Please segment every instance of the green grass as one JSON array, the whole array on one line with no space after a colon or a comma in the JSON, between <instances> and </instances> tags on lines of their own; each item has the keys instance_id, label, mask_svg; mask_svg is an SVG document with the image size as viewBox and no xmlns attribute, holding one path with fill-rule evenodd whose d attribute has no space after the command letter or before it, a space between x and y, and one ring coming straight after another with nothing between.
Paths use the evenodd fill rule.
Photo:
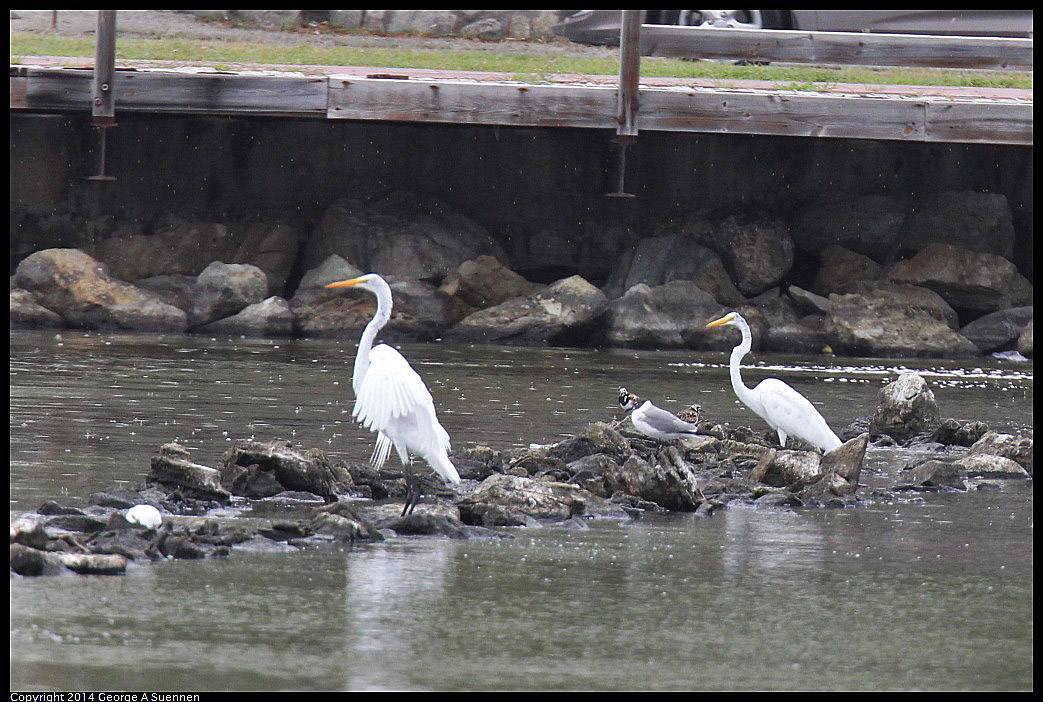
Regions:
<instances>
[{"instance_id":1,"label":"green grass","mask_svg":"<svg viewBox=\"0 0 1043 702\"><path fill-rule=\"evenodd\" d=\"M248 43L179 39L120 39L117 44L117 58L127 60L159 60L287 65L370 66L497 72L510 74L520 80L538 82L553 74L616 75L619 61L613 57L568 56L495 50L489 43L474 51L390 48L324 47L300 44ZM998 87L1032 89L1032 72L971 71L893 68L738 65L705 61L688 61L644 57L640 65L643 76L721 80L738 79L781 81L790 89L814 90L823 87L817 84L856 83L941 86ZM10 46L12 62L34 55L77 57L93 57L94 39L28 35L12 35Z\"/></svg>"}]
</instances>

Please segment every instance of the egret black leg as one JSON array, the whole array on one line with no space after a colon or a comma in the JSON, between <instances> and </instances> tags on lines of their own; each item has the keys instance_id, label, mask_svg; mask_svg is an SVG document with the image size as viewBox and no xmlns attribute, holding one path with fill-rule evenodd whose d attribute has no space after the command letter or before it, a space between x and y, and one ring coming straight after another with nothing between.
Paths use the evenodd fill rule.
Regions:
<instances>
[{"instance_id":1,"label":"egret black leg","mask_svg":"<svg viewBox=\"0 0 1043 702\"><path fill-rule=\"evenodd\" d=\"M406 486L406 493L405 502L401 516L412 513L420 499L421 493L421 486L418 477L412 472L411 461L404 466L404 475Z\"/></svg>"}]
</instances>

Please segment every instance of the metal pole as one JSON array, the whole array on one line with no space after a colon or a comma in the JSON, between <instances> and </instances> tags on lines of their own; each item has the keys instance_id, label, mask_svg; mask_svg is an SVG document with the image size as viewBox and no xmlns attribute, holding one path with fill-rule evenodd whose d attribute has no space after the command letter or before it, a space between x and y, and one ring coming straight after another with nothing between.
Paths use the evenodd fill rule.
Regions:
<instances>
[{"instance_id":1,"label":"metal pole","mask_svg":"<svg viewBox=\"0 0 1043 702\"><path fill-rule=\"evenodd\" d=\"M96 48L95 55L94 77L92 85L92 124L99 132L97 163L96 175L89 176L89 180L108 181L116 179L105 174L106 158L106 141L108 128L115 127L115 99L114 80L115 70L116 10L99 10L97 17Z\"/></svg>"},{"instance_id":2,"label":"metal pole","mask_svg":"<svg viewBox=\"0 0 1043 702\"><path fill-rule=\"evenodd\" d=\"M636 138L638 133L637 119L639 103L640 57L640 29L643 10L623 10L620 37L620 58L619 81L617 92L617 125L615 138L617 154L616 174L617 178L616 191L605 194L610 197L631 198L635 196L625 191L626 150Z\"/></svg>"}]
</instances>

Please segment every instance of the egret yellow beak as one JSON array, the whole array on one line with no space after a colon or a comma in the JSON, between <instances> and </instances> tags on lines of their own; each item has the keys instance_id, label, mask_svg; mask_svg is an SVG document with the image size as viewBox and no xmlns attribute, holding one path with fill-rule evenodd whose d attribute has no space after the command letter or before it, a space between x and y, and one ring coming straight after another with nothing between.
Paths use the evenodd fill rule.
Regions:
<instances>
[{"instance_id":1,"label":"egret yellow beak","mask_svg":"<svg viewBox=\"0 0 1043 702\"><path fill-rule=\"evenodd\" d=\"M706 324L706 328L712 328L722 326L726 324L731 321L731 316L729 315Z\"/></svg>"},{"instance_id":2,"label":"egret yellow beak","mask_svg":"<svg viewBox=\"0 0 1043 702\"><path fill-rule=\"evenodd\" d=\"M323 287L327 288L336 288L351 287L363 282L363 277L359 277L353 279L335 282L328 284Z\"/></svg>"}]
</instances>

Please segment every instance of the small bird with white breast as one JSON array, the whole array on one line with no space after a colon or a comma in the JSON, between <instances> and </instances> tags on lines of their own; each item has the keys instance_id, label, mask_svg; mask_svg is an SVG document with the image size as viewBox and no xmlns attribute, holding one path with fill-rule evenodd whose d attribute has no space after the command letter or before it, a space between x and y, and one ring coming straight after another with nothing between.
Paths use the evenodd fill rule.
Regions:
<instances>
[{"instance_id":1,"label":"small bird with white breast","mask_svg":"<svg viewBox=\"0 0 1043 702\"><path fill-rule=\"evenodd\" d=\"M621 387L619 391L619 404L625 410L631 410L631 420L636 430L642 434L656 440L660 443L697 435L697 427L660 408Z\"/></svg>"}]
</instances>

